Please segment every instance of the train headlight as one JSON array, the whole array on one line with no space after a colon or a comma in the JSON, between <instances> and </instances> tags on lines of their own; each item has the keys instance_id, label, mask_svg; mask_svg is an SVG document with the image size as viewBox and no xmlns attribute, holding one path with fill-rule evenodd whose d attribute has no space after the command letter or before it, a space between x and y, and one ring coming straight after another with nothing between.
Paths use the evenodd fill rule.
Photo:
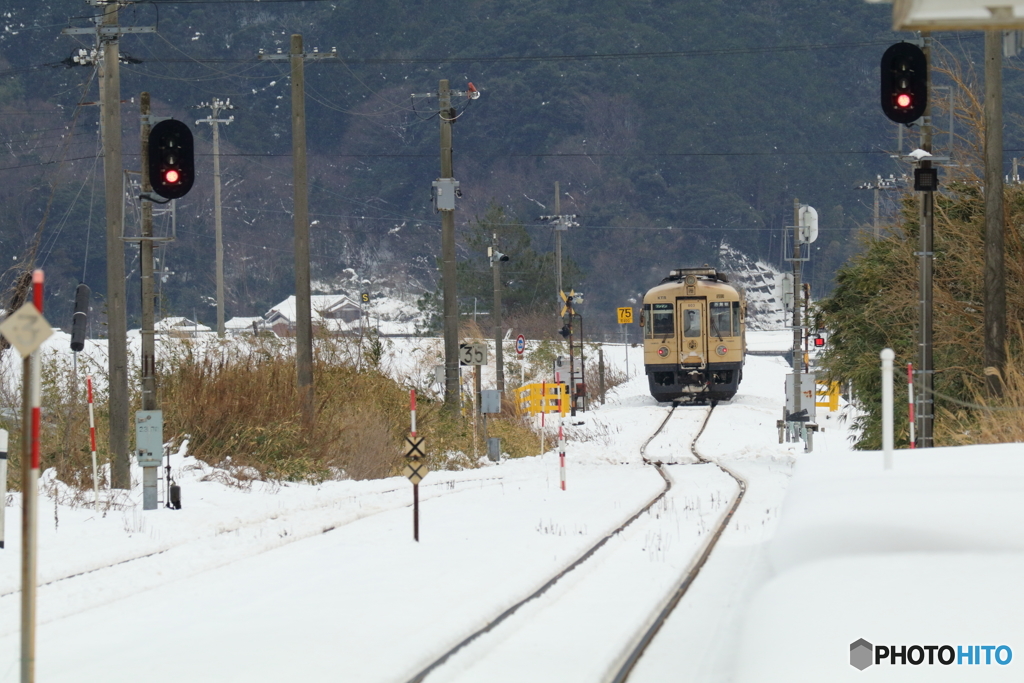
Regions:
<instances>
[{"instance_id":1,"label":"train headlight","mask_svg":"<svg viewBox=\"0 0 1024 683\"><path fill-rule=\"evenodd\" d=\"M721 356L725 356L728 351L728 348L724 345L719 345L716 349L716 353Z\"/></svg>"},{"instance_id":2,"label":"train headlight","mask_svg":"<svg viewBox=\"0 0 1024 683\"><path fill-rule=\"evenodd\" d=\"M659 356L663 358L668 356L669 352L669 348L664 346L659 348L657 352Z\"/></svg>"}]
</instances>

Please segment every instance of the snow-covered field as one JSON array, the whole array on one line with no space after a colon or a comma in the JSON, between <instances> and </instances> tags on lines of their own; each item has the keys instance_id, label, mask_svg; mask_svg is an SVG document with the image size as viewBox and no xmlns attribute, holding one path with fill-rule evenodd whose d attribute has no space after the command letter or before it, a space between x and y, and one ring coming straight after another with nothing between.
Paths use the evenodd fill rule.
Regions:
<instances>
[{"instance_id":1,"label":"snow-covered field","mask_svg":"<svg viewBox=\"0 0 1024 683\"><path fill-rule=\"evenodd\" d=\"M664 490L664 480L640 459L640 449L669 410L649 397L638 348L629 350L633 378L568 428L568 490L559 489L558 457L554 452L458 472L432 472L421 485L420 543L412 540L411 485L404 479L243 486L182 451L171 457L176 479L183 487L184 509L142 512L138 489L117 509L99 513L41 499L38 681L406 681L544 583ZM747 481L747 494L702 571L634 671L629 681L830 680L844 676L891 673L881 665L864 674L849 665L849 644L861 637L884 643L1024 644L1007 608L986 601L976 612L987 628L975 631L968 594L1024 598L1005 578L1023 568L1020 551L1021 476L997 477L1019 455L1011 445L987 461L985 447L897 456L896 473L881 473L876 454L850 454L846 426L820 408L814 455L777 441L785 363L779 357L749 357L738 397L717 407L696 448ZM666 462L673 487L664 499L549 590L453 656L428 681L604 681L675 588L738 490L735 481L713 465L694 464L687 447L707 408L683 407L647 451ZM11 494L7 509L7 548L0 552L0 681L17 681L19 648L20 499ZM919 614L902 609L901 595L924 595L940 580L951 599ZM956 666L890 667L928 681L933 669L956 670ZM978 668L978 679L1015 671L1016 663ZM394 340L395 368L411 355L404 340ZM754 332L751 344L774 350L779 340ZM936 632L958 614L965 617L960 631ZM621 344L605 361L625 363ZM924 577L901 594L895 587L914 577ZM972 482L988 482L962 495L952 493ZM797 473L792 500L785 499L795 465ZM971 571L992 579L978 586ZM923 545L907 544L922 535L931 540ZM951 523L956 540L943 543Z\"/></svg>"}]
</instances>

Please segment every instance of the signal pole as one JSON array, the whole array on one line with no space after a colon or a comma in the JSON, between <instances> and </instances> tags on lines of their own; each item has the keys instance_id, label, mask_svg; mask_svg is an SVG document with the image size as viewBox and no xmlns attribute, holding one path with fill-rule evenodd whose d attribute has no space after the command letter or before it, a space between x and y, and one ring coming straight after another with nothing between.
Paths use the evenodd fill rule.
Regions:
<instances>
[{"instance_id":1,"label":"signal pole","mask_svg":"<svg viewBox=\"0 0 1024 683\"><path fill-rule=\"evenodd\" d=\"M303 415L307 425L312 424L314 417L314 395L309 240L308 196L304 102L304 63L306 59L313 60L337 57L336 49L322 55L315 47L313 53L303 53L303 37L299 34L292 34L290 44L290 52L286 55L282 54L268 55L260 51L259 60L289 60L291 69L293 182L294 198L294 250L296 317L296 351L297 387L301 398Z\"/></svg>"},{"instance_id":2,"label":"signal pole","mask_svg":"<svg viewBox=\"0 0 1024 683\"><path fill-rule=\"evenodd\" d=\"M223 256L221 186L221 180L219 156L219 124L230 124L234 118L233 114L226 119L217 118L220 111L234 108L230 103L230 99L223 101L215 97L208 103L202 103L198 106L211 108L211 117L197 120L196 123L209 123L212 127L214 175L215 229L216 251L216 289L217 311L217 333L219 338L224 338L225 332L224 279Z\"/></svg>"},{"instance_id":3,"label":"signal pole","mask_svg":"<svg viewBox=\"0 0 1024 683\"><path fill-rule=\"evenodd\" d=\"M800 204L798 199L794 197L793 270L793 330L792 363L794 383L793 398L794 413L799 413L801 409L801 381L802 361L800 357L801 343L801 302L802 288L800 279L801 273L800 220L799 212Z\"/></svg>"}]
</instances>

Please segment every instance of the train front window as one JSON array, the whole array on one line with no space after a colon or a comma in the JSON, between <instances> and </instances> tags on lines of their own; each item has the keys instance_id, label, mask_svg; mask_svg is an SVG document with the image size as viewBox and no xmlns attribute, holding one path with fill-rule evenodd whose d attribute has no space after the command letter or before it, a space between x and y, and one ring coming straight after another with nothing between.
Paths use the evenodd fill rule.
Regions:
<instances>
[{"instance_id":1,"label":"train front window","mask_svg":"<svg viewBox=\"0 0 1024 683\"><path fill-rule=\"evenodd\" d=\"M733 315L732 318L732 326L733 336L738 337L741 335L740 303L735 300L732 304Z\"/></svg>"},{"instance_id":2,"label":"train front window","mask_svg":"<svg viewBox=\"0 0 1024 683\"><path fill-rule=\"evenodd\" d=\"M701 336L701 319L700 312L695 309L688 309L683 314L683 329L685 337L697 337Z\"/></svg>"},{"instance_id":3,"label":"train front window","mask_svg":"<svg viewBox=\"0 0 1024 683\"><path fill-rule=\"evenodd\" d=\"M675 331L674 322L674 315L672 309L672 304L653 304L651 316L654 336L669 336L674 335Z\"/></svg>"},{"instance_id":4,"label":"train front window","mask_svg":"<svg viewBox=\"0 0 1024 683\"><path fill-rule=\"evenodd\" d=\"M718 337L729 336L731 331L730 318L731 307L729 302L710 302L710 317L709 328L711 334Z\"/></svg>"},{"instance_id":5,"label":"train front window","mask_svg":"<svg viewBox=\"0 0 1024 683\"><path fill-rule=\"evenodd\" d=\"M648 339L653 338L653 334L651 310L651 304L643 304L643 311L641 319L641 323L644 331L644 337Z\"/></svg>"}]
</instances>

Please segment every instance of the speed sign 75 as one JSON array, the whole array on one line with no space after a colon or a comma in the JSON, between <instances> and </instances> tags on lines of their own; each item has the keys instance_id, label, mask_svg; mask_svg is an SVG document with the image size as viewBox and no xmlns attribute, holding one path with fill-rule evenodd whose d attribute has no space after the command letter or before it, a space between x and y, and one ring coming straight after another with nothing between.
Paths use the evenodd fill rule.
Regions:
<instances>
[{"instance_id":1,"label":"speed sign 75","mask_svg":"<svg viewBox=\"0 0 1024 683\"><path fill-rule=\"evenodd\" d=\"M474 343L470 344L460 344L459 353L460 364L465 365L483 365L487 364L488 358L488 345L485 343Z\"/></svg>"}]
</instances>

